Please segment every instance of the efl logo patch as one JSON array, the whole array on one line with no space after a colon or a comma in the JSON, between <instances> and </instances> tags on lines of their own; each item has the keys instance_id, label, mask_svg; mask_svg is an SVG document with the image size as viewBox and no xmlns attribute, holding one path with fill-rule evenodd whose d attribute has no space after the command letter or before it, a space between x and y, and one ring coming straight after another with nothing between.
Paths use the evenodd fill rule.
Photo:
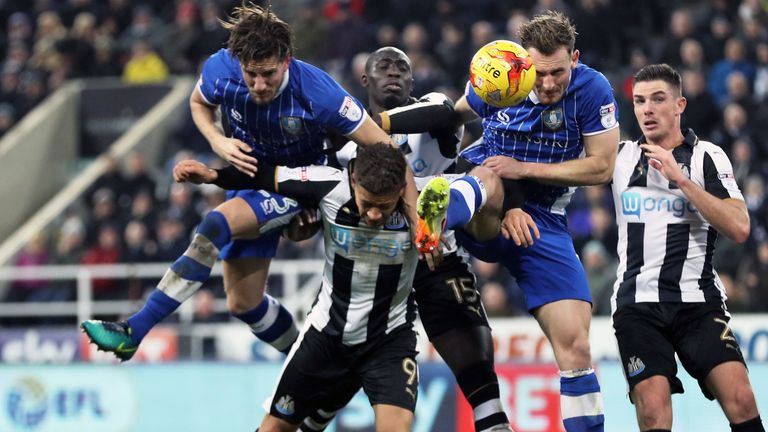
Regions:
<instances>
[{"instance_id":1,"label":"efl logo patch","mask_svg":"<svg viewBox=\"0 0 768 432\"><path fill-rule=\"evenodd\" d=\"M339 110L339 114L343 117L351 121L355 122L359 121L362 117L363 113L361 109L350 96L345 96L344 100Z\"/></svg>"},{"instance_id":2,"label":"efl logo patch","mask_svg":"<svg viewBox=\"0 0 768 432\"><path fill-rule=\"evenodd\" d=\"M730 179L734 179L735 177L733 173L731 172L727 172L725 173L718 173L718 178L721 180Z\"/></svg>"}]
</instances>

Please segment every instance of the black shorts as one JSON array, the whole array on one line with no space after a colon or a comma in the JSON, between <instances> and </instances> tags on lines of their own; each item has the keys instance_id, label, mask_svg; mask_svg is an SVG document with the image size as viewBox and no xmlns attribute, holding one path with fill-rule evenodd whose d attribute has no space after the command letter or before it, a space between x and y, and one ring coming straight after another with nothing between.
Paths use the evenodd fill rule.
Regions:
<instances>
[{"instance_id":1,"label":"black shorts","mask_svg":"<svg viewBox=\"0 0 768 432\"><path fill-rule=\"evenodd\" d=\"M730 317L726 315L725 306L721 303L638 303L622 307L613 315L613 322L624 372L631 392L636 384L655 375L661 375L668 378L672 393L684 393L681 381L676 377L677 365L675 358L675 352L686 371L698 381L704 395L711 400L715 398L705 385L705 378L713 368L720 364L731 361L745 362L741 350L728 324Z\"/></svg>"},{"instance_id":2,"label":"black shorts","mask_svg":"<svg viewBox=\"0 0 768 432\"><path fill-rule=\"evenodd\" d=\"M387 335L372 341L350 347L342 344L337 337L328 336L311 327L300 337L298 347L287 358L270 405L270 414L293 424L299 424L309 415L319 409L334 411L344 407L362 385L371 404L388 404L414 411L417 397L418 377L416 361L416 334L409 323L397 328Z\"/></svg>"},{"instance_id":3,"label":"black shorts","mask_svg":"<svg viewBox=\"0 0 768 432\"><path fill-rule=\"evenodd\" d=\"M489 327L487 316L481 302L481 297L475 286L475 278L467 266L456 253L445 255L443 262L435 271L430 271L424 261L419 262L414 280L415 298L422 323L430 340L449 330L461 328L484 326Z\"/></svg>"}]
</instances>

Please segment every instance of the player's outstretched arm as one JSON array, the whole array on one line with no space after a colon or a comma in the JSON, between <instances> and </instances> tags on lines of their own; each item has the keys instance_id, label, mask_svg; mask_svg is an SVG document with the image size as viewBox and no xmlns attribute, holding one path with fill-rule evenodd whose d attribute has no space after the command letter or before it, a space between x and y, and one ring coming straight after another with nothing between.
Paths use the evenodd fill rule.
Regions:
<instances>
[{"instance_id":1,"label":"player's outstretched arm","mask_svg":"<svg viewBox=\"0 0 768 432\"><path fill-rule=\"evenodd\" d=\"M458 127L478 118L478 114L472 109L466 99L466 96L462 96L456 103L454 107L454 115L455 127Z\"/></svg>"},{"instance_id":2,"label":"player's outstretched arm","mask_svg":"<svg viewBox=\"0 0 768 432\"><path fill-rule=\"evenodd\" d=\"M196 86L190 97L190 109L193 120L197 128L206 139L214 152L220 157L243 172L252 175L257 171L258 160L247 154L252 149L247 144L237 139L227 137L218 125L216 121L216 107L207 103L204 99L199 89Z\"/></svg>"},{"instance_id":3,"label":"player's outstretched arm","mask_svg":"<svg viewBox=\"0 0 768 432\"><path fill-rule=\"evenodd\" d=\"M428 132L442 129L453 128L455 119L454 104L450 98L440 93L431 93L422 97L418 102L384 111L373 116L374 121L387 133L402 133L407 134Z\"/></svg>"},{"instance_id":4,"label":"player's outstretched arm","mask_svg":"<svg viewBox=\"0 0 768 432\"><path fill-rule=\"evenodd\" d=\"M482 165L491 169L502 178L513 179L533 179L543 183L561 186L585 186L603 184L609 182L613 173L619 140L619 129L615 128L600 134L584 137L585 145L585 157L566 161L561 163L544 163L522 162L506 156L494 156L487 159Z\"/></svg>"}]
</instances>

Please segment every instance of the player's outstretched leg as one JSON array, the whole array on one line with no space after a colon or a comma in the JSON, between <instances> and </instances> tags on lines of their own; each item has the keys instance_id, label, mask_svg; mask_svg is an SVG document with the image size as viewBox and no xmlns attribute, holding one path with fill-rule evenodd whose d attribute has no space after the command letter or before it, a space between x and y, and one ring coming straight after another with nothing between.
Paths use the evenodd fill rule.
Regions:
<instances>
[{"instance_id":1,"label":"player's outstretched leg","mask_svg":"<svg viewBox=\"0 0 768 432\"><path fill-rule=\"evenodd\" d=\"M183 255L173 263L150 296L142 309L124 322L119 323L93 320L82 322L81 327L91 340L100 350L112 352L122 361L127 361L134 355L141 341L151 328L175 311L181 303L193 295L208 278L221 248L230 241L231 235L228 223L223 214L214 210L207 215L198 227L190 245Z\"/></svg>"},{"instance_id":2,"label":"player's outstretched leg","mask_svg":"<svg viewBox=\"0 0 768 432\"><path fill-rule=\"evenodd\" d=\"M439 247L440 237L444 230L460 228L468 224L478 210L484 206L487 199L487 194L483 182L477 177L473 175L465 175L449 183L447 179L440 177L433 178L423 188L417 201L417 213L419 217L416 235L416 241L417 249L423 253L428 253Z\"/></svg>"}]
</instances>

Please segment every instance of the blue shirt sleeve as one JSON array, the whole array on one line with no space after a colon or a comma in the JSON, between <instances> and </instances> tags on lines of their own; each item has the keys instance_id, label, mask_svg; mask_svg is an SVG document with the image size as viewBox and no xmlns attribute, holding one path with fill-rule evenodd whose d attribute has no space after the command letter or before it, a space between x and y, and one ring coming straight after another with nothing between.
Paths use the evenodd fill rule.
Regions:
<instances>
[{"instance_id":1,"label":"blue shirt sleeve","mask_svg":"<svg viewBox=\"0 0 768 432\"><path fill-rule=\"evenodd\" d=\"M304 96L311 106L315 118L326 127L333 129L344 135L348 135L356 131L362 124L366 115L362 104L345 90L325 72L311 65L293 60L297 63L297 70L300 75L301 90Z\"/></svg>"},{"instance_id":2,"label":"blue shirt sleeve","mask_svg":"<svg viewBox=\"0 0 768 432\"><path fill-rule=\"evenodd\" d=\"M204 63L197 85L202 95L207 102L213 105L217 105L221 104L221 93L216 88L216 81L223 78L228 78L229 70L225 56L230 56L226 50L222 49L210 56Z\"/></svg>"},{"instance_id":3,"label":"blue shirt sleeve","mask_svg":"<svg viewBox=\"0 0 768 432\"><path fill-rule=\"evenodd\" d=\"M465 96L470 108L482 118L487 117L491 112L492 107L486 103L475 93L474 89L468 80L465 87Z\"/></svg>"},{"instance_id":4,"label":"blue shirt sleeve","mask_svg":"<svg viewBox=\"0 0 768 432\"><path fill-rule=\"evenodd\" d=\"M589 81L580 94L587 96L581 99L581 102L576 114L583 135L594 135L618 127L618 110L612 88L605 76L598 72L593 71L594 75Z\"/></svg>"}]
</instances>

